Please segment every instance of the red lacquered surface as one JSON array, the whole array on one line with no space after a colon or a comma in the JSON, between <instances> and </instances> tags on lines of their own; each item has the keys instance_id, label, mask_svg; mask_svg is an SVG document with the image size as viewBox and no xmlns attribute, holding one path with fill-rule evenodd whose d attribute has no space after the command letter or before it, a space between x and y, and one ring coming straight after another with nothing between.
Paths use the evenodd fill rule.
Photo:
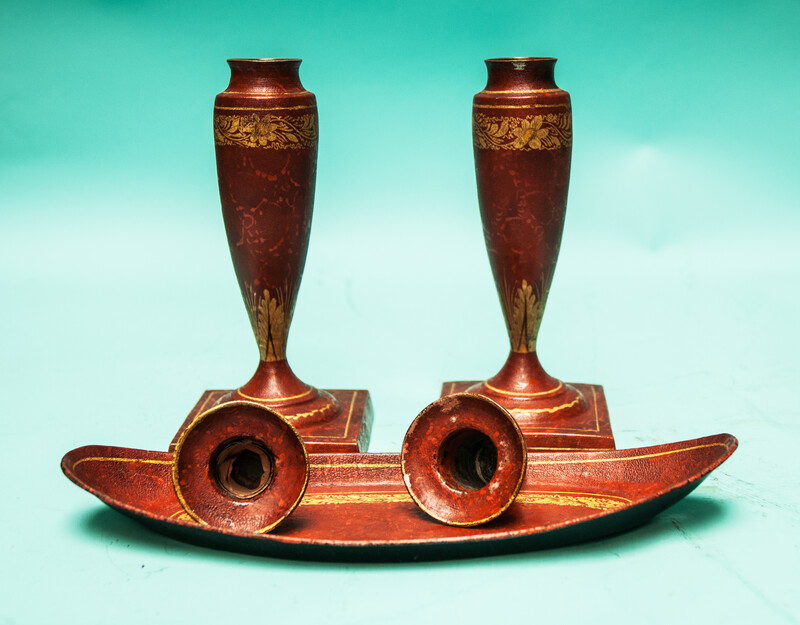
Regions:
<instances>
[{"instance_id":1,"label":"red lacquered surface","mask_svg":"<svg viewBox=\"0 0 800 625\"><path fill-rule=\"evenodd\" d=\"M510 355L499 373L487 380L469 387L467 391L488 396L511 411L525 433L565 420L585 421L592 411L591 404L578 387L564 383L546 373L537 356L537 339L557 261L565 219L571 160L572 118L569 94L557 87L554 78L555 58L525 58L487 59L488 79L486 87L473 98L473 139L479 202L487 250L509 335ZM598 442L597 447L609 446Z\"/></svg>"},{"instance_id":2,"label":"red lacquered surface","mask_svg":"<svg viewBox=\"0 0 800 625\"><path fill-rule=\"evenodd\" d=\"M536 424L521 425L528 452L569 450L573 449L586 450L594 450L615 449L615 443L610 423L608 409L603 388L599 385L574 383L570 385L579 390L588 403L590 409L577 415L560 412L544 412L544 416ZM473 381L444 382L441 392L442 396L464 392L480 383ZM513 402L505 401L504 406L515 418L522 412L530 412L530 409L520 409L515 407Z\"/></svg>"},{"instance_id":3,"label":"red lacquered surface","mask_svg":"<svg viewBox=\"0 0 800 625\"><path fill-rule=\"evenodd\" d=\"M308 451L314 453L358 452L367 450L370 437L374 414L369 394L367 390L352 390L328 389L327 392L336 398L342 408L341 412L332 419L321 422L318 421L297 429ZM218 403L222 397L231 397L232 390L206 390L189 413L168 448L173 451L178 440L183 432L199 414Z\"/></svg>"},{"instance_id":4,"label":"red lacquered surface","mask_svg":"<svg viewBox=\"0 0 800 625\"><path fill-rule=\"evenodd\" d=\"M399 454L310 454L310 480L305 496L293 514L269 534L241 534L206 528L189 518L175 495L170 476L173 455L168 452L155 452L116 447L88 446L73 450L62 459L62 469L70 479L111 506L171 536L211 547L292 558L347 560L397 560L494 554L557 546L619 532L641 523L689 493L708 473L728 458L738 444L733 436L722 434L698 439L631 450L529 454L524 482L517 498L504 515L487 524L469 528L448 526L435 522L417 507L403 485Z\"/></svg>"},{"instance_id":5,"label":"red lacquered surface","mask_svg":"<svg viewBox=\"0 0 800 625\"><path fill-rule=\"evenodd\" d=\"M401 452L401 467L405 484L414 501L434 519L455 526L474 526L496 519L511 505L518 493L525 474L527 451L521 431L513 418L495 402L478 395L458 394L441 398L424 409L412 423L404 439Z\"/></svg>"},{"instance_id":6,"label":"red lacquered surface","mask_svg":"<svg viewBox=\"0 0 800 625\"><path fill-rule=\"evenodd\" d=\"M253 402L228 402L216 406L200 415L183 433L176 444L172 469L173 488L185 511L195 520L211 527L253 532L267 532L280 524L295 508L304 494L308 480L308 459L306 450L295 429L276 412Z\"/></svg>"},{"instance_id":7,"label":"red lacquered surface","mask_svg":"<svg viewBox=\"0 0 800 625\"><path fill-rule=\"evenodd\" d=\"M216 97L214 109L214 135L222 212L234 267L259 349L260 361L254 376L240 388L223 398L256 401L275 409L300 429L341 416L342 407L334 396L305 384L294 375L286 359L288 335L306 257L310 233L317 167L318 119L315 96L304 88L299 77L300 59L230 59L231 78L227 89Z\"/></svg>"}]
</instances>

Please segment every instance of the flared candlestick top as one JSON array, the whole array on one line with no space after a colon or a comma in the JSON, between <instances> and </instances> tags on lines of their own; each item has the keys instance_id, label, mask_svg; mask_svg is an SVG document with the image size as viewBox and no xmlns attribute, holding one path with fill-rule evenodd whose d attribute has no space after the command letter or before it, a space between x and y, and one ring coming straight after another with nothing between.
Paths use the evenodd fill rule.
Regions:
<instances>
[{"instance_id":1,"label":"flared candlestick top","mask_svg":"<svg viewBox=\"0 0 800 625\"><path fill-rule=\"evenodd\" d=\"M557 59L548 57L509 57L489 59L485 61L488 72L488 78L485 91L506 91L556 88L554 77L554 67Z\"/></svg>"},{"instance_id":2,"label":"flared candlestick top","mask_svg":"<svg viewBox=\"0 0 800 625\"><path fill-rule=\"evenodd\" d=\"M229 59L228 63L231 71L231 76L227 92L275 94L305 91L299 77L300 59Z\"/></svg>"}]
</instances>

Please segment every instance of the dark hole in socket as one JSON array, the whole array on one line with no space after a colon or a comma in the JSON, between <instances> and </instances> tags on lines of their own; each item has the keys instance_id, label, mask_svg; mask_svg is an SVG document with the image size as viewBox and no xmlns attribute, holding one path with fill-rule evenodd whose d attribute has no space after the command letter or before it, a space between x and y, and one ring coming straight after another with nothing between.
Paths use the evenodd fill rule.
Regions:
<instances>
[{"instance_id":1,"label":"dark hole in socket","mask_svg":"<svg viewBox=\"0 0 800 625\"><path fill-rule=\"evenodd\" d=\"M478 430L467 428L450 434L441 444L438 451L438 471L447 484L452 488L462 490L475 491L487 485L494 476L497 466L497 450L490 438Z\"/></svg>"},{"instance_id":2,"label":"dark hole in socket","mask_svg":"<svg viewBox=\"0 0 800 625\"><path fill-rule=\"evenodd\" d=\"M223 444L217 453L215 459L212 463L214 478L221 489L230 496L239 499L250 499L262 493L269 485L273 477L274 463L273 456L261 442L251 438L241 438Z\"/></svg>"}]
</instances>

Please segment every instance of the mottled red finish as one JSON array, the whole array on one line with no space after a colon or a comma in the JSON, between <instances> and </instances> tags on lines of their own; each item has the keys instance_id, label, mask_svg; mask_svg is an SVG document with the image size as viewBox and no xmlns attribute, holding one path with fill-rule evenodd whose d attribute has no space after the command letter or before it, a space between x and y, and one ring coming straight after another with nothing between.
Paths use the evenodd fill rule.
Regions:
<instances>
[{"instance_id":1,"label":"mottled red finish","mask_svg":"<svg viewBox=\"0 0 800 625\"><path fill-rule=\"evenodd\" d=\"M610 422L603 386L578 383L570 385L577 389L588 402L589 408L586 412L576 416L558 411L544 419L523 429L523 435L529 452L569 450L603 450L616 448ZM465 392L476 385L477 381L454 381L442 383L441 397L453 394ZM518 412L512 407L512 417Z\"/></svg>"},{"instance_id":2,"label":"mottled red finish","mask_svg":"<svg viewBox=\"0 0 800 625\"><path fill-rule=\"evenodd\" d=\"M415 502L433 518L449 525L472 526L488 522L498 517L512 504L518 493L524 477L527 458L526 445L519 427L509 413L493 401L477 395L459 394L441 398L426 407L412 423L406 434L401 451L401 466L405 485Z\"/></svg>"},{"instance_id":3,"label":"mottled red finish","mask_svg":"<svg viewBox=\"0 0 800 625\"><path fill-rule=\"evenodd\" d=\"M399 454L310 454L310 476L307 491L295 512L271 533L257 535L204 527L186 515L174 492L171 479L172 453L97 446L82 447L67 453L62 461L62 469L69 479L111 506L175 538L217 548L291 558L346 560L400 560L488 555L551 547L617 533L642 523L689 493L733 452L738 442L732 435L719 435L639 449L596 452L574 452L529 454L524 482L516 500L502 517L478 527L454 527L435 522L415 505L403 483Z\"/></svg>"},{"instance_id":4,"label":"mottled red finish","mask_svg":"<svg viewBox=\"0 0 800 625\"><path fill-rule=\"evenodd\" d=\"M253 378L232 394L232 398L258 401L276 409L301 430L313 423L329 420L341 412L341 406L332 395L309 386L295 376L285 358L285 345L306 258L311 225L317 165L317 112L315 96L304 88L299 78L300 59L230 59L231 77L228 88L217 96L214 107L216 156L222 210L234 267L260 347L261 359ZM304 123L308 124L306 136L299 133Z\"/></svg>"},{"instance_id":5,"label":"mottled red finish","mask_svg":"<svg viewBox=\"0 0 800 625\"><path fill-rule=\"evenodd\" d=\"M300 433L307 450L311 453L363 452L367 450L372 428L374 414L368 390L327 389L327 392L334 396L342 407L340 415L333 419L321 422L316 422L297 429ZM170 444L170 451L174 450L175 445L183 432L199 414L219 402L222 397L231 397L232 390L206 390L189 413Z\"/></svg>"},{"instance_id":6,"label":"mottled red finish","mask_svg":"<svg viewBox=\"0 0 800 625\"><path fill-rule=\"evenodd\" d=\"M558 257L565 217L570 171L572 133L570 95L556 86L554 79L555 58L521 58L487 59L488 79L485 89L474 96L473 109L474 150L479 201L487 250L509 333L511 352L504 366L494 377L467 389L491 398L513 413L525 434L544 428L554 428L553 422L574 421L578 426L591 420L593 407L575 385L563 383L545 372L536 354L536 340ZM595 447L614 447L610 431L591 444Z\"/></svg>"},{"instance_id":7,"label":"mottled red finish","mask_svg":"<svg viewBox=\"0 0 800 625\"><path fill-rule=\"evenodd\" d=\"M166 534L212 547L293 558L402 560L496 554L561 545L616 533L640 524L689 493L736 449L737 439L727 434L633 450L587 451L591 447L614 447L601 386L564 384L545 373L536 356L536 339L557 257L564 222L572 133L569 96L553 83L553 59L491 59L487 88L475 97L474 125L479 195L488 251L511 339L511 355L498 375L471 388L507 407L514 420L499 405L479 395L453 395L433 402L411 426L400 454L348 453L345 449L365 449L372 417L366 391L320 391L297 380L285 359L286 340L307 250L316 171L317 117L314 96L303 89L298 77L299 60L234 60L229 88L216 98L214 125L223 215L234 264L262 357L254 378L235 391L207 391L185 421L167 453L98 446L80 447L63 456L62 469L69 479L113 507ZM442 393L450 395L471 383L448 383ZM303 439L315 449L338 453L307 454ZM303 428L302 439L290 423Z\"/></svg>"},{"instance_id":8,"label":"mottled red finish","mask_svg":"<svg viewBox=\"0 0 800 625\"><path fill-rule=\"evenodd\" d=\"M277 412L255 403L234 401L218 405L199 415L180 437L175 448L172 475L174 489L186 512L197 521L212 527L243 533L269 531L283 521L299 503L307 486L309 472L307 452L298 434ZM221 457L232 449L231 463L243 465L239 471L245 479L220 471ZM262 465L253 451L260 452L266 458ZM227 490L226 483L236 491Z\"/></svg>"}]
</instances>

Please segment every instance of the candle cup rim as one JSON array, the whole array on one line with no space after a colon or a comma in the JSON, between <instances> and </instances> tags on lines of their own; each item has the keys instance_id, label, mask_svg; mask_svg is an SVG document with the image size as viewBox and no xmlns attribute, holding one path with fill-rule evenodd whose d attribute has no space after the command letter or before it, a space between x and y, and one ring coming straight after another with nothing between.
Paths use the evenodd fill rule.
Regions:
<instances>
[{"instance_id":1,"label":"candle cup rim","mask_svg":"<svg viewBox=\"0 0 800 625\"><path fill-rule=\"evenodd\" d=\"M297 63L302 62L302 59L296 58L227 58L228 63L247 63L270 64L297 62Z\"/></svg>"},{"instance_id":2,"label":"candle cup rim","mask_svg":"<svg viewBox=\"0 0 800 625\"><path fill-rule=\"evenodd\" d=\"M522 62L542 62L557 61L557 57L529 57L521 56L519 57L498 57L485 59L485 63Z\"/></svg>"}]
</instances>

